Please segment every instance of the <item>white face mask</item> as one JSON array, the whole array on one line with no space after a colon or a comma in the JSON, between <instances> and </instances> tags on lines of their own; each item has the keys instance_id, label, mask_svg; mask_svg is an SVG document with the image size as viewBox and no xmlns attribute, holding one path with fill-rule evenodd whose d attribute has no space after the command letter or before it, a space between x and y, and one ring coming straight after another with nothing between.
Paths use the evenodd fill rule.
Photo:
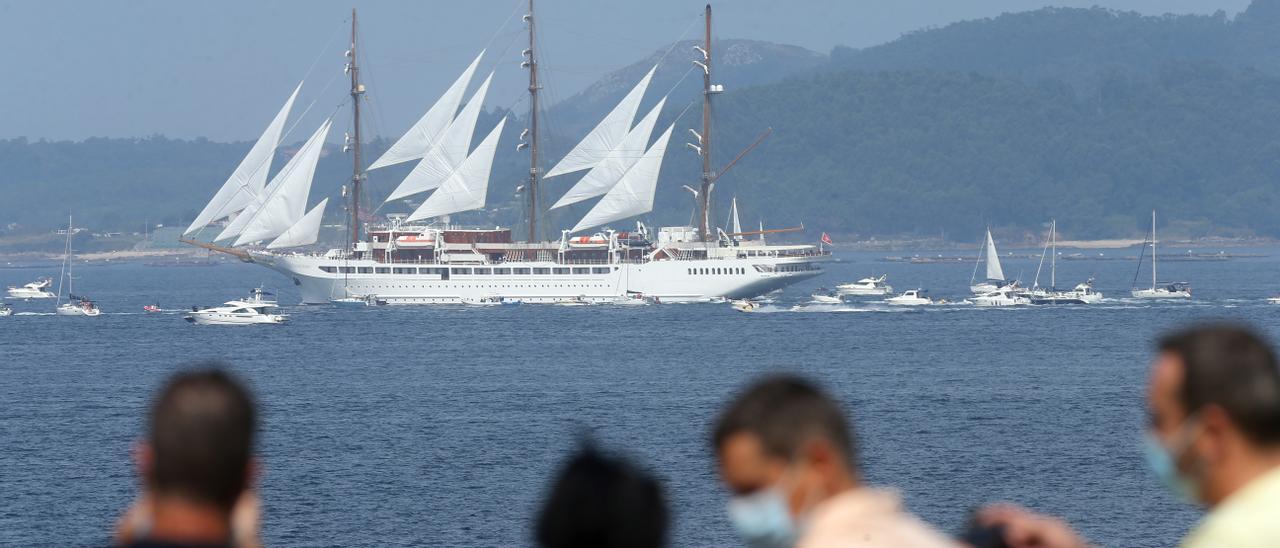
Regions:
<instances>
[{"instance_id":1,"label":"white face mask","mask_svg":"<svg viewBox=\"0 0 1280 548\"><path fill-rule=\"evenodd\" d=\"M729 517L739 535L749 548L788 548L794 545L797 538L797 528L788 508L785 496L779 487L770 487L751 494L735 496L730 500L728 508Z\"/></svg>"}]
</instances>

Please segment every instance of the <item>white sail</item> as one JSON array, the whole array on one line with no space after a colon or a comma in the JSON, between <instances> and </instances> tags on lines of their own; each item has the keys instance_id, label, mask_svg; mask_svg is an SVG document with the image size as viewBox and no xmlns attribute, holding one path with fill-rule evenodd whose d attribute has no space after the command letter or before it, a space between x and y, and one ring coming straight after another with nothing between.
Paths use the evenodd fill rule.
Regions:
<instances>
[{"instance_id":1,"label":"white sail","mask_svg":"<svg viewBox=\"0 0 1280 548\"><path fill-rule=\"evenodd\" d=\"M545 175L547 178L591 168L602 160L624 140L630 129L641 100L657 67L655 65L609 114L580 142Z\"/></svg>"},{"instance_id":2,"label":"white sail","mask_svg":"<svg viewBox=\"0 0 1280 548\"><path fill-rule=\"evenodd\" d=\"M288 229L268 245L266 249L277 249L310 245L318 241L319 232L324 211L327 205L328 198L325 198L295 224Z\"/></svg>"},{"instance_id":3,"label":"white sail","mask_svg":"<svg viewBox=\"0 0 1280 548\"><path fill-rule=\"evenodd\" d=\"M284 126L302 84L300 82L281 109L230 177L203 209L184 233L188 235L199 230L215 220L239 212L251 203L254 198L263 192L269 171L271 161L282 134Z\"/></svg>"},{"instance_id":4,"label":"white sail","mask_svg":"<svg viewBox=\"0 0 1280 548\"><path fill-rule=\"evenodd\" d=\"M990 231L988 228L986 240L986 278L989 280L1005 280L997 251Z\"/></svg>"},{"instance_id":5,"label":"white sail","mask_svg":"<svg viewBox=\"0 0 1280 548\"><path fill-rule=\"evenodd\" d=\"M736 240L742 240L741 236L735 235L742 232L738 208L736 200L736 196L732 199L731 216L731 222L730 229L735 236L732 237Z\"/></svg>"},{"instance_id":6,"label":"white sail","mask_svg":"<svg viewBox=\"0 0 1280 548\"><path fill-rule=\"evenodd\" d=\"M659 114L667 97L663 97L627 135L625 139L597 164L550 208L555 209L602 195L608 192L620 179L644 154Z\"/></svg>"},{"instance_id":7,"label":"white sail","mask_svg":"<svg viewBox=\"0 0 1280 548\"><path fill-rule=\"evenodd\" d=\"M437 188L443 184L467 157L477 121L493 76L492 72L477 90L460 113L445 131L439 140L385 201L388 202Z\"/></svg>"},{"instance_id":8,"label":"white sail","mask_svg":"<svg viewBox=\"0 0 1280 548\"><path fill-rule=\"evenodd\" d=\"M306 210L306 205L316 166L332 121L327 119L279 173L270 186L273 190L262 202L233 245L237 246L278 237L301 220Z\"/></svg>"},{"instance_id":9,"label":"white sail","mask_svg":"<svg viewBox=\"0 0 1280 548\"><path fill-rule=\"evenodd\" d=\"M505 116L477 147L435 192L415 211L406 220L413 221L483 208L485 204L490 173L499 138L506 122Z\"/></svg>"},{"instance_id":10,"label":"white sail","mask_svg":"<svg viewBox=\"0 0 1280 548\"><path fill-rule=\"evenodd\" d=\"M674 128L674 123L665 131L643 156L621 179L587 214L571 231L575 232L649 212L652 208L661 166L668 143Z\"/></svg>"},{"instance_id":11,"label":"white sail","mask_svg":"<svg viewBox=\"0 0 1280 548\"><path fill-rule=\"evenodd\" d=\"M423 158L437 141L457 114L462 98L485 51L482 50L470 65L423 116L394 144L367 169L372 170L405 162Z\"/></svg>"}]
</instances>

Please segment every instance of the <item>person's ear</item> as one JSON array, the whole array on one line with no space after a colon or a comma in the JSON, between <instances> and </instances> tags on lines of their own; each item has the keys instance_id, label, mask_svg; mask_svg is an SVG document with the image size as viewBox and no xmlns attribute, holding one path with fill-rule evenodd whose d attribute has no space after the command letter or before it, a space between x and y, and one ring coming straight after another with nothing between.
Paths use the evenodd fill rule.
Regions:
<instances>
[{"instance_id":1,"label":"person's ear","mask_svg":"<svg viewBox=\"0 0 1280 548\"><path fill-rule=\"evenodd\" d=\"M154 451L148 442L140 440L134 443L132 455L138 476L144 485L149 485L153 482L154 476Z\"/></svg>"},{"instance_id":2,"label":"person's ear","mask_svg":"<svg viewBox=\"0 0 1280 548\"><path fill-rule=\"evenodd\" d=\"M1238 434L1234 424L1224 409L1217 405L1207 405L1200 412L1201 432L1191 447L1200 459L1207 465L1214 466L1229 458L1232 447L1233 438Z\"/></svg>"}]
</instances>

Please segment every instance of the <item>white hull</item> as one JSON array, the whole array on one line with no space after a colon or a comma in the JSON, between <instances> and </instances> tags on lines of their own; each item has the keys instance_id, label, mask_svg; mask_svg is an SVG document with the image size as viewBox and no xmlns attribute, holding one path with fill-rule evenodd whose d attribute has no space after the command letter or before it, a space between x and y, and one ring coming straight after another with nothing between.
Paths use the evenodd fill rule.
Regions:
<instances>
[{"instance_id":1,"label":"white hull","mask_svg":"<svg viewBox=\"0 0 1280 548\"><path fill-rule=\"evenodd\" d=\"M55 314L62 316L77 316L92 317L99 316L102 312L96 308L87 309L79 305L73 304L64 304L58 306L55 310Z\"/></svg>"},{"instance_id":2,"label":"white hull","mask_svg":"<svg viewBox=\"0 0 1280 548\"><path fill-rule=\"evenodd\" d=\"M975 306L982 307L1004 307L1017 306L1031 304L1031 300L1027 298L1002 294L994 295L983 295L972 298L971 301Z\"/></svg>"},{"instance_id":3,"label":"white hull","mask_svg":"<svg viewBox=\"0 0 1280 548\"><path fill-rule=\"evenodd\" d=\"M283 315L269 314L240 314L204 311L188 313L186 317L189 321L198 325L261 325L282 324L287 320Z\"/></svg>"},{"instance_id":4,"label":"white hull","mask_svg":"<svg viewBox=\"0 0 1280 548\"><path fill-rule=\"evenodd\" d=\"M57 297L53 293L42 290L31 289L24 287L10 287L7 291L8 297L16 299L51 299Z\"/></svg>"},{"instance_id":5,"label":"white hull","mask_svg":"<svg viewBox=\"0 0 1280 548\"><path fill-rule=\"evenodd\" d=\"M844 303L842 299L836 296L822 295L811 295L813 302L821 304L839 304Z\"/></svg>"},{"instance_id":6,"label":"white hull","mask_svg":"<svg viewBox=\"0 0 1280 548\"><path fill-rule=\"evenodd\" d=\"M868 288L848 286L837 286L837 291L840 295L849 296L883 296L892 293L892 288L888 286L875 288Z\"/></svg>"},{"instance_id":7,"label":"white hull","mask_svg":"<svg viewBox=\"0 0 1280 548\"><path fill-rule=\"evenodd\" d=\"M1188 299L1192 297L1190 291L1181 290L1177 291L1171 290L1164 288L1156 288L1154 289L1147 289L1133 290L1131 293L1134 298L1147 299Z\"/></svg>"},{"instance_id":8,"label":"white hull","mask_svg":"<svg viewBox=\"0 0 1280 548\"><path fill-rule=\"evenodd\" d=\"M9 316L13 315L12 314L12 309L7 307L0 307L0 317Z\"/></svg>"},{"instance_id":9,"label":"white hull","mask_svg":"<svg viewBox=\"0 0 1280 548\"><path fill-rule=\"evenodd\" d=\"M780 257L753 257L697 260L664 260L641 263L594 264L574 265L548 261L508 262L489 264L443 264L381 263L366 259L345 260L313 255L271 253L251 250L252 261L280 272L291 279L300 292L303 304L323 304L352 293L374 295L390 304L457 304L486 297L495 297L527 303L558 303L578 298L590 303L611 303L630 294L642 294L666 303L753 298L823 273L817 263L826 260L826 256ZM530 269L530 274L493 274L494 269ZM488 269L489 274L475 274L475 269Z\"/></svg>"}]
</instances>

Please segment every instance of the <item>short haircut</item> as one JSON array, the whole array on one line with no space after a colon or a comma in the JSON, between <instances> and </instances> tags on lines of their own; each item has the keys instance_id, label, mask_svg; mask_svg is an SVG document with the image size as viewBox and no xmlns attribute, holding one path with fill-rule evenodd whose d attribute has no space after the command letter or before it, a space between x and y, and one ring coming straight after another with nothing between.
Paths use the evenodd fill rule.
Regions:
<instances>
[{"instance_id":1,"label":"short haircut","mask_svg":"<svg viewBox=\"0 0 1280 548\"><path fill-rule=\"evenodd\" d=\"M587 444L563 466L537 519L536 540L541 547L552 548L658 548L666 545L668 530L668 510L660 483L651 476L623 459L603 454Z\"/></svg>"},{"instance_id":2,"label":"short haircut","mask_svg":"<svg viewBox=\"0 0 1280 548\"><path fill-rule=\"evenodd\" d=\"M181 496L230 510L246 487L251 455L254 446L256 426L256 409L249 392L237 381L214 364L203 364L196 369L178 374L169 379L153 403L150 419L150 443L153 454L151 483L157 492Z\"/></svg>"},{"instance_id":3,"label":"short haircut","mask_svg":"<svg viewBox=\"0 0 1280 548\"><path fill-rule=\"evenodd\" d=\"M1228 324L1219 324L1187 329L1164 337L1158 344L1159 352L1177 355L1184 365L1184 380L1180 398L1189 415L1210 405L1221 407L1248 439L1261 446L1280 446L1280 370L1274 353L1267 341L1247 327Z\"/></svg>"},{"instance_id":4,"label":"short haircut","mask_svg":"<svg viewBox=\"0 0 1280 548\"><path fill-rule=\"evenodd\" d=\"M723 444L731 436L741 433L751 433L760 440L766 454L791 462L805 443L815 438L825 439L841 452L850 470L856 470L856 455L853 431L839 405L815 385L797 376L774 376L758 381L734 399L719 417L713 431L713 445L717 453L723 450Z\"/></svg>"}]
</instances>

